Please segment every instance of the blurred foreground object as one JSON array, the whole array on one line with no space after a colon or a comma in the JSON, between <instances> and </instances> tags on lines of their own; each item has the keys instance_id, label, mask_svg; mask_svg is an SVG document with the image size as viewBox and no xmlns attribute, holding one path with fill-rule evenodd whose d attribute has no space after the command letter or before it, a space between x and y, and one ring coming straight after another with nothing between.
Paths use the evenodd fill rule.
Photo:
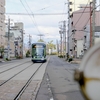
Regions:
<instances>
[{"instance_id":1,"label":"blurred foreground object","mask_svg":"<svg viewBox=\"0 0 100 100\"><path fill-rule=\"evenodd\" d=\"M79 69L75 70L75 72L74 76L75 80L79 83L81 89L86 99L87 100L100 100L100 43L99 43L95 45L86 53L86 54L83 58L81 63Z\"/></svg>"}]
</instances>

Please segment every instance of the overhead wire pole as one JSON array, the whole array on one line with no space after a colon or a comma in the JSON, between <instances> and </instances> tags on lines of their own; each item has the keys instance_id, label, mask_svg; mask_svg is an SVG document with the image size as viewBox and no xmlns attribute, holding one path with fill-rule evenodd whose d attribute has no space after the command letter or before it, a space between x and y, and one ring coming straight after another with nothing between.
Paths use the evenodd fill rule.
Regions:
<instances>
[{"instance_id":1,"label":"overhead wire pole","mask_svg":"<svg viewBox=\"0 0 100 100\"><path fill-rule=\"evenodd\" d=\"M66 54L68 58L69 54L69 30L70 26L69 28L70 22L70 18L69 20L70 14L70 5L69 0L68 1L68 25L67 38L67 54Z\"/></svg>"},{"instance_id":2,"label":"overhead wire pole","mask_svg":"<svg viewBox=\"0 0 100 100\"><path fill-rule=\"evenodd\" d=\"M22 41L22 48L21 46L22 51L21 49L22 55L22 59L23 57L23 33L24 33L22 29L21 31L22 38L21 43Z\"/></svg>"},{"instance_id":3,"label":"overhead wire pole","mask_svg":"<svg viewBox=\"0 0 100 100\"><path fill-rule=\"evenodd\" d=\"M29 50L31 50L31 35L29 33Z\"/></svg>"},{"instance_id":4,"label":"overhead wire pole","mask_svg":"<svg viewBox=\"0 0 100 100\"><path fill-rule=\"evenodd\" d=\"M92 13L91 8L91 3L93 2L90 2L90 48L92 45L92 26L91 23L92 25L91 19L92 21L91 17Z\"/></svg>"},{"instance_id":5,"label":"overhead wire pole","mask_svg":"<svg viewBox=\"0 0 100 100\"><path fill-rule=\"evenodd\" d=\"M7 57L8 61L10 58L10 18L8 18L8 45L7 50L8 48Z\"/></svg>"},{"instance_id":6,"label":"overhead wire pole","mask_svg":"<svg viewBox=\"0 0 100 100\"><path fill-rule=\"evenodd\" d=\"M64 34L65 42L64 40L65 44L65 51L64 49L65 53L66 56L66 21L64 21Z\"/></svg>"},{"instance_id":7,"label":"overhead wire pole","mask_svg":"<svg viewBox=\"0 0 100 100\"><path fill-rule=\"evenodd\" d=\"M62 55L64 59L64 38L65 40L64 33L64 20L63 22L62 33L63 38L62 41L62 51L63 55Z\"/></svg>"},{"instance_id":8,"label":"overhead wire pole","mask_svg":"<svg viewBox=\"0 0 100 100\"><path fill-rule=\"evenodd\" d=\"M60 41L60 56L62 56L62 31L60 30L59 32L61 40Z\"/></svg>"},{"instance_id":9,"label":"overhead wire pole","mask_svg":"<svg viewBox=\"0 0 100 100\"><path fill-rule=\"evenodd\" d=\"M93 0L93 25L91 26L93 26L92 30L93 28L92 35L92 46L93 46L95 41L94 40L95 28L95 6L96 0Z\"/></svg>"},{"instance_id":10,"label":"overhead wire pole","mask_svg":"<svg viewBox=\"0 0 100 100\"><path fill-rule=\"evenodd\" d=\"M36 24L33 20L32 18L33 17L34 19L34 15L27 2L25 1L27 5L31 12L31 14L29 14L28 10L27 10L22 1L23 0L20 0L21 3L25 9L27 13L26 16L28 14L30 17L32 21L36 27L39 33L40 33L40 32ZM32 15L32 17L30 16Z\"/></svg>"},{"instance_id":11,"label":"overhead wire pole","mask_svg":"<svg viewBox=\"0 0 100 100\"><path fill-rule=\"evenodd\" d=\"M60 28L59 34L60 32L61 44L61 54L63 58L64 56L65 51L64 50L65 46L65 42L64 44L65 40L65 23L64 25L65 21L63 21L59 22L63 25L60 25L59 29Z\"/></svg>"}]
</instances>

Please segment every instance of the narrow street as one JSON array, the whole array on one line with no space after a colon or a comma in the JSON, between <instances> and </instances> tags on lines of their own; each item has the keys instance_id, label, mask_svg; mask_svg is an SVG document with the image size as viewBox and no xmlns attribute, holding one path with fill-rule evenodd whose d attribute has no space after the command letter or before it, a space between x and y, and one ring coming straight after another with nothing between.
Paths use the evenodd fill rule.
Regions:
<instances>
[{"instance_id":1,"label":"narrow street","mask_svg":"<svg viewBox=\"0 0 100 100\"><path fill-rule=\"evenodd\" d=\"M40 90L38 92L36 100L85 100L82 94L81 95L81 91L77 82L75 82L73 78L74 70L79 67L79 64L71 64L67 62L64 59L60 58L56 57L58 56L51 56L50 59L49 64L48 62L47 68L45 73L44 78L41 85Z\"/></svg>"}]
</instances>

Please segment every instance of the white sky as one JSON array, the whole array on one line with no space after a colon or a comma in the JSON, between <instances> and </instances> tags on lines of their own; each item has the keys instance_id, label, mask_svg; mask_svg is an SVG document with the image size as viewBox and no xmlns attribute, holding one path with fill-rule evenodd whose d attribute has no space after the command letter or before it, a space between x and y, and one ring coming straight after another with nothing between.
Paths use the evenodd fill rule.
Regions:
<instances>
[{"instance_id":1,"label":"white sky","mask_svg":"<svg viewBox=\"0 0 100 100\"><path fill-rule=\"evenodd\" d=\"M67 21L67 15L36 15L32 16L26 15L28 16L23 15L23 16L21 15L7 15L6 19L7 17L8 19L8 16L15 22L23 22L24 24L25 36L24 34L25 38L25 41L28 41L28 35L30 34L32 37L32 42L37 42L37 39L38 41L40 37L37 35L42 34L43 34L42 38L43 40L49 42L47 41L53 40L55 44L57 39L59 40L60 39L59 30L59 22L65 20ZM28 13L39 14L41 14L46 13L44 14L53 13L65 13L69 12L67 10L68 5L64 3L67 3L66 0L53 0L53 1L51 0L6 0L6 13L27 13L28 10ZM20 2L22 1L22 3ZM27 8L27 12L26 10Z\"/></svg>"},{"instance_id":2,"label":"white sky","mask_svg":"<svg viewBox=\"0 0 100 100\"><path fill-rule=\"evenodd\" d=\"M42 34L43 34L42 39L47 42L50 42L48 41L53 40L55 44L57 39L58 40L60 39L59 30L60 30L59 27L60 24L58 23L61 21L68 20L67 14L65 15L36 15L32 16L26 15L28 16L22 15L24 16L20 15L7 15L6 18L8 18L8 16L15 22L23 22L24 24L25 36L24 34L25 40L25 42L26 44L29 38L29 33L32 37L32 42L36 42L38 41L40 37L37 35ZM64 3L67 3L67 0L6 0L6 13L27 13L40 14L57 13L68 13L68 9L67 11L68 5ZM85 2L83 1L87 2L89 0L77 0L81 4ZM66 27L68 24L69 23L66 23Z\"/></svg>"}]
</instances>

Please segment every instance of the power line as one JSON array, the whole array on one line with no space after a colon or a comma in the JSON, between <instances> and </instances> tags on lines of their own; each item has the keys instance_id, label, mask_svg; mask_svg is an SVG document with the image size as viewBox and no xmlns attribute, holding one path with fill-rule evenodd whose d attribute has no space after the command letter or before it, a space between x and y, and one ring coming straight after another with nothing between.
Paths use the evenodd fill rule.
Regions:
<instances>
[{"instance_id":1,"label":"power line","mask_svg":"<svg viewBox=\"0 0 100 100\"><path fill-rule=\"evenodd\" d=\"M95 9L97 9L100 5L100 4L96 6Z\"/></svg>"},{"instance_id":2,"label":"power line","mask_svg":"<svg viewBox=\"0 0 100 100\"><path fill-rule=\"evenodd\" d=\"M66 3L64 3L63 14L65 10L66 12L65 7ZM62 15L61 17L61 21L64 17L64 15Z\"/></svg>"},{"instance_id":3,"label":"power line","mask_svg":"<svg viewBox=\"0 0 100 100\"><path fill-rule=\"evenodd\" d=\"M29 15L34 25L36 26L34 23L34 22L30 15L28 11L24 5L22 1L23 0L20 0L20 1L27 12L27 15ZM39 29L36 27L39 33L40 33ZM26 1L26 3L29 8L30 10L30 8L27 3ZM33 14L32 15L33 17Z\"/></svg>"},{"instance_id":4,"label":"power line","mask_svg":"<svg viewBox=\"0 0 100 100\"><path fill-rule=\"evenodd\" d=\"M41 33L38 28L37 25L37 23L36 23L34 15L32 15L32 16L34 20L34 24L36 27L39 33L41 34ZM33 13L28 4L26 1L26 0L25 1L28 7L32 14L33 14Z\"/></svg>"},{"instance_id":5,"label":"power line","mask_svg":"<svg viewBox=\"0 0 100 100\"><path fill-rule=\"evenodd\" d=\"M86 8L88 5L89 0L88 1L85 8L84 9L82 13L77 21L74 26L75 27L81 18L83 14L84 13Z\"/></svg>"},{"instance_id":6,"label":"power line","mask_svg":"<svg viewBox=\"0 0 100 100\"><path fill-rule=\"evenodd\" d=\"M22 1L23 0L20 0L21 3L25 9L27 13L29 13L25 6L24 5Z\"/></svg>"},{"instance_id":7,"label":"power line","mask_svg":"<svg viewBox=\"0 0 100 100\"><path fill-rule=\"evenodd\" d=\"M24 0L28 7L31 12L32 13L33 13L28 4L26 1L27 0Z\"/></svg>"},{"instance_id":8,"label":"power line","mask_svg":"<svg viewBox=\"0 0 100 100\"><path fill-rule=\"evenodd\" d=\"M83 13L81 14L86 13L90 13L90 11L86 11L88 12L77 12L73 13L76 14ZM86 26L87 25L90 19L90 16L85 25ZM100 4L94 8L92 11L92 13L94 9L95 10L98 6L99 8ZM73 33L68 37L70 38L73 34ZM86 10L86 7L85 8ZM84 11L85 11L85 10L84 9ZM82 17L82 16L81 15L81 17ZM79 17L79 19L80 19L80 18Z\"/></svg>"},{"instance_id":9,"label":"power line","mask_svg":"<svg viewBox=\"0 0 100 100\"><path fill-rule=\"evenodd\" d=\"M83 12L81 12L82 14L81 15L75 24L74 27L75 29L75 27L81 18L83 14L84 13L86 8L88 5L89 0L88 1L85 7L84 8ZM69 36L67 37L70 38L73 34L73 33ZM79 13L79 12L78 11L78 13ZM90 13L90 12L89 11L89 13ZM75 13L74 12L74 14L75 14ZM90 19L90 18L89 17L89 19ZM87 21L87 23L88 23L88 22Z\"/></svg>"},{"instance_id":10,"label":"power line","mask_svg":"<svg viewBox=\"0 0 100 100\"><path fill-rule=\"evenodd\" d=\"M89 1L88 1L86 6L83 11L83 12L80 13L82 13L78 20L75 24L74 27L75 27L81 18L83 14L84 13L85 13L85 10L87 6ZM85 25L89 22L90 18L89 16L89 18ZM69 39L73 34L73 33L68 37ZM90 13L90 12L89 11L89 13ZM74 14L75 14L75 13L74 12Z\"/></svg>"},{"instance_id":11,"label":"power line","mask_svg":"<svg viewBox=\"0 0 100 100\"><path fill-rule=\"evenodd\" d=\"M86 26L87 25L90 19L90 16L85 25ZM68 37L70 38L73 34L73 33Z\"/></svg>"},{"instance_id":12,"label":"power line","mask_svg":"<svg viewBox=\"0 0 100 100\"><path fill-rule=\"evenodd\" d=\"M60 2L60 3L49 6L42 8L36 11L44 10L53 6L59 5L60 4L64 2Z\"/></svg>"},{"instance_id":13,"label":"power line","mask_svg":"<svg viewBox=\"0 0 100 100\"><path fill-rule=\"evenodd\" d=\"M31 13L26 14L28 13L0 13L0 14L4 14L9 15L7 14L12 15L29 15L33 16L38 15L40 16L45 15L65 15L69 13L36 13L38 14L34 13L35 14Z\"/></svg>"}]
</instances>

